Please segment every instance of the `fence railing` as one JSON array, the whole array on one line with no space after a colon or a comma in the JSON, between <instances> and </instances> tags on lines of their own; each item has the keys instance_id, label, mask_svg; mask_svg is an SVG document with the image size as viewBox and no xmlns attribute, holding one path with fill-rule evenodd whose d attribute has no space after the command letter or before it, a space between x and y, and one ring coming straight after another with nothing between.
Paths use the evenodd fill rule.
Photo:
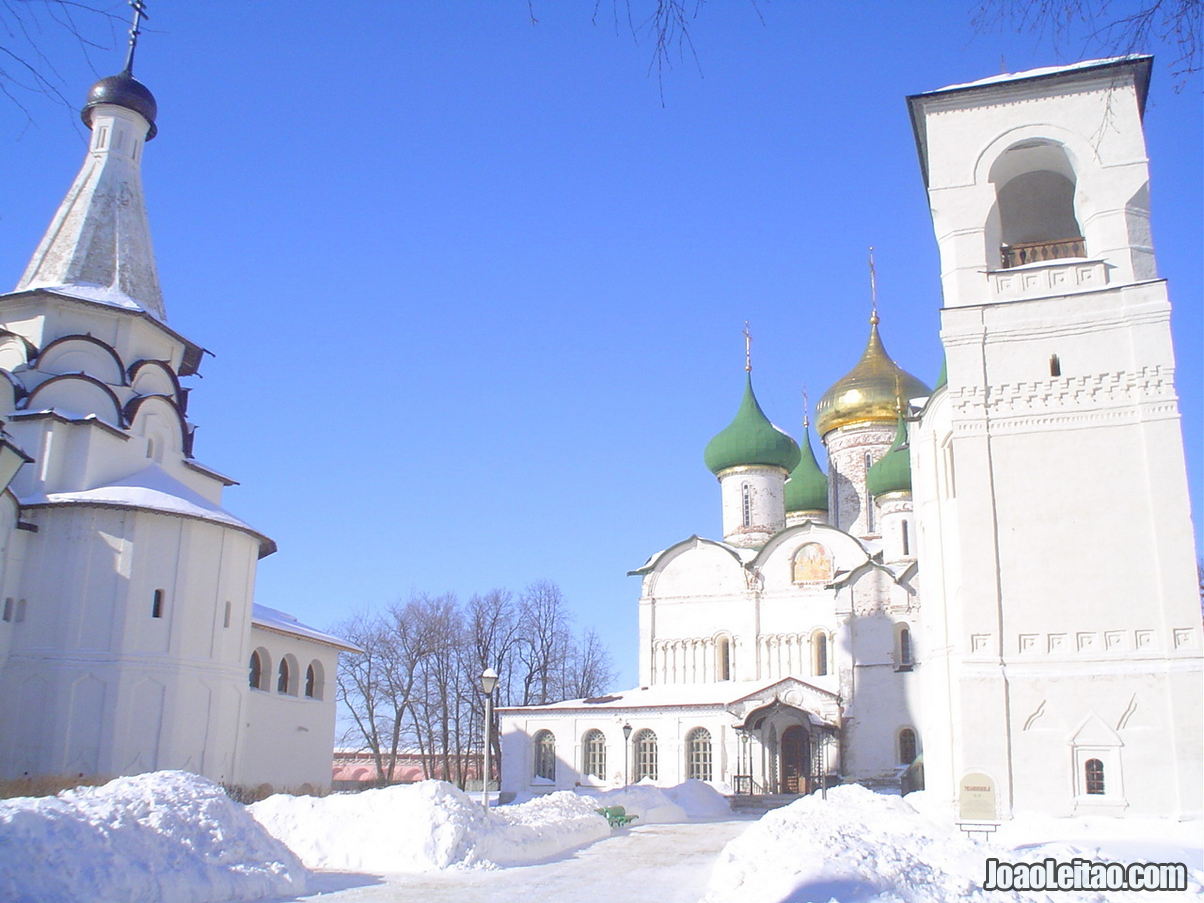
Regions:
<instances>
[{"instance_id":1,"label":"fence railing","mask_svg":"<svg viewBox=\"0 0 1204 903\"><path fill-rule=\"evenodd\" d=\"M1027 264L1060 259L1086 256L1084 238L1071 238L1053 241L1021 243L1001 246L1001 262L1003 269L1012 268Z\"/></svg>"}]
</instances>

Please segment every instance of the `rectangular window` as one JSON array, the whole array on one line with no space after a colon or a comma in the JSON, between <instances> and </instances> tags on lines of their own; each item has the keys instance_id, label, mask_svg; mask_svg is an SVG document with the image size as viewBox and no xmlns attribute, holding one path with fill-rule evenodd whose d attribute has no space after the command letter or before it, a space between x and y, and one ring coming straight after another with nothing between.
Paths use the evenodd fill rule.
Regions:
<instances>
[{"instance_id":1,"label":"rectangular window","mask_svg":"<svg viewBox=\"0 0 1204 903\"><path fill-rule=\"evenodd\" d=\"M5 599L3 610L3 622L12 622L13 616L14 600L10 597Z\"/></svg>"},{"instance_id":2,"label":"rectangular window","mask_svg":"<svg viewBox=\"0 0 1204 903\"><path fill-rule=\"evenodd\" d=\"M223 628L230 628L232 606L231 601L226 601L224 609Z\"/></svg>"},{"instance_id":3,"label":"rectangular window","mask_svg":"<svg viewBox=\"0 0 1204 903\"><path fill-rule=\"evenodd\" d=\"M909 524L905 519L901 524L902 554L907 557L910 553L909 530Z\"/></svg>"},{"instance_id":4,"label":"rectangular window","mask_svg":"<svg viewBox=\"0 0 1204 903\"><path fill-rule=\"evenodd\" d=\"M156 589L153 595L151 616L156 619L163 618L163 613L164 591L161 589Z\"/></svg>"}]
</instances>

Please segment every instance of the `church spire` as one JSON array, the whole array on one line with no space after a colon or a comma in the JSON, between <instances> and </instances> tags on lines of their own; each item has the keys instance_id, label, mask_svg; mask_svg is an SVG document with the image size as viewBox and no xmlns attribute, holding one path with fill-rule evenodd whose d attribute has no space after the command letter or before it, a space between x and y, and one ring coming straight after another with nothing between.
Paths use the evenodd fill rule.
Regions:
<instances>
[{"instance_id":1,"label":"church spire","mask_svg":"<svg viewBox=\"0 0 1204 903\"><path fill-rule=\"evenodd\" d=\"M143 0L133 0L134 16L125 70L94 83L80 116L93 132L84 163L17 285L16 291L41 289L149 314L164 323L166 318L143 197L140 167L143 144L155 136L157 107L153 94L130 74L140 21L145 15Z\"/></svg>"}]
</instances>

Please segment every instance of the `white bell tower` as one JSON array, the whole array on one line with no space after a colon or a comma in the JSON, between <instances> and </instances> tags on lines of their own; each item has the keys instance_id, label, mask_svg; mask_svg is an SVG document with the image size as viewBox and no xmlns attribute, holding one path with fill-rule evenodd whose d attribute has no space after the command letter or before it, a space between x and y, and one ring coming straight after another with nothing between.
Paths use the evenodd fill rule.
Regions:
<instances>
[{"instance_id":1,"label":"white bell tower","mask_svg":"<svg viewBox=\"0 0 1204 903\"><path fill-rule=\"evenodd\" d=\"M990 78L908 98L940 253L944 300L941 323L949 383L936 391L912 433L912 470L925 584L926 707L925 746L927 788L956 803L962 780L973 773L991 779L1000 811L1182 815L1201 811L1201 624L1186 473L1174 380L1167 285L1158 278L1149 226L1149 179L1142 120L1152 58L1139 55Z\"/></svg>"}]
</instances>

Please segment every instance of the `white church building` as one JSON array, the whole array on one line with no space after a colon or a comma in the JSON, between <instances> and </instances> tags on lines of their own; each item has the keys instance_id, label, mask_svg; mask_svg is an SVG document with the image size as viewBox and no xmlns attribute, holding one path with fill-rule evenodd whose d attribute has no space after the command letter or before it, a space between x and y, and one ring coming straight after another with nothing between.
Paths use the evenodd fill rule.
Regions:
<instances>
[{"instance_id":1,"label":"white church building","mask_svg":"<svg viewBox=\"0 0 1204 903\"><path fill-rule=\"evenodd\" d=\"M908 98L939 249L944 299L941 334L947 364L932 390L898 366L884 348L875 311L862 358L818 401L815 424L828 457L825 475L806 435L801 446L771 423L755 399L750 372L736 417L706 448L705 463L718 479L723 538L688 537L639 566L639 687L601 697L502 710L503 790L523 793L698 777L753 794L808 792L824 781L927 790L968 820L997 820L1018 811L1187 816L1202 812L1204 669L1192 526L1174 377L1167 285L1158 277L1149 226L1148 171L1142 121L1152 59L1136 56L1001 76Z\"/></svg>"},{"instance_id":2,"label":"white church building","mask_svg":"<svg viewBox=\"0 0 1204 903\"><path fill-rule=\"evenodd\" d=\"M127 70L94 84L82 115L92 134L84 163L13 292L0 295L0 632L0 780L34 776L109 776L168 768L189 770L232 785L314 789L329 786L335 709L333 686L338 654L347 644L253 601L257 561L276 550L270 538L223 508L222 492L235 482L195 459L183 379L197 373L204 349L168 326L144 205L140 169L144 145L157 134L155 98L131 73Z\"/></svg>"}]
</instances>

